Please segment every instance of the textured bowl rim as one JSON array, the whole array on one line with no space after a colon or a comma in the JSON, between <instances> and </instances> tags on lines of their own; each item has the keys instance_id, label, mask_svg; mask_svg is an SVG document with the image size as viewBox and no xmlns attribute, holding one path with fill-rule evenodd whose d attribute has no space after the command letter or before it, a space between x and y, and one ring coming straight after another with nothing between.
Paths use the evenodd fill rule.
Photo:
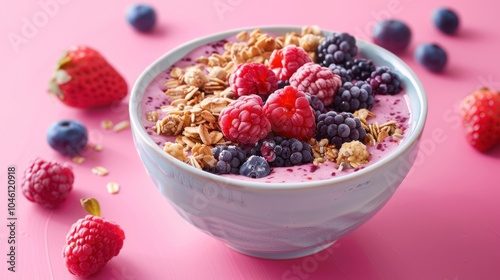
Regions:
<instances>
[{"instance_id":1,"label":"textured bowl rim","mask_svg":"<svg viewBox=\"0 0 500 280\"><path fill-rule=\"evenodd\" d=\"M420 105L419 115L418 119L411 119L415 122L414 127L409 136L405 136L404 140L391 154L368 166L355 172L338 177L316 181L285 183L277 183L255 182L230 178L210 173L193 167L178 160L164 152L152 139L143 128L139 115L141 103L134 104L134 100L140 101L145 90L142 81L146 79L151 79L148 83L160 73L150 74L156 71L159 65L167 63L167 67L163 67L159 72L164 71L177 61L168 58L177 53L188 53L199 46L232 36L242 31L251 31L257 29L276 34L283 34L294 31L300 32L303 26L287 26L273 25L271 26L257 26L232 29L197 38L180 45L161 56L147 67L140 75L134 84L130 96L129 110L131 125L134 134L139 137L136 141L141 141L163 157L166 161L189 174L202 177L209 181L241 189L253 190L288 191L330 186L340 184L367 176L393 161L417 144L425 126L428 108L427 98L421 82L411 68L400 58L386 49L372 43L356 38L358 45L361 49L371 49L380 56L392 61L392 64L398 64L397 72L404 74L410 84L415 88L417 101ZM321 30L326 34L337 31ZM410 113L412 108L410 102Z\"/></svg>"}]
</instances>

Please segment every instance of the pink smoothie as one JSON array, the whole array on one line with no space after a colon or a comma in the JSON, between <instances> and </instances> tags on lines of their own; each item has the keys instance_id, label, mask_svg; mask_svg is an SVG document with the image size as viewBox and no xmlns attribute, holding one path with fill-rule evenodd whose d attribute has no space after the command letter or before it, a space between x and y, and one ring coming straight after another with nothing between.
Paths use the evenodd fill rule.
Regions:
<instances>
[{"instance_id":1,"label":"pink smoothie","mask_svg":"<svg viewBox=\"0 0 500 280\"><path fill-rule=\"evenodd\" d=\"M278 183L295 182L304 182L316 180L322 180L334 178L360 170L378 161L394 151L405 138L404 136L398 141L393 140L392 137L387 137L384 141L373 146L367 144L367 149L371 156L370 161L366 164L358 168L352 168L339 171L337 163L327 161L327 162L317 165L311 163L299 166L287 167L272 167L271 172L268 176L256 179L234 174L229 174L219 175L231 178L236 179L260 182ZM169 105L170 99L163 93L166 89L164 85L169 78L170 69L168 69L156 77L148 86L145 91L141 108L142 115L142 122L145 129L158 146L162 149L166 141L175 142L175 137L169 137L157 134L150 128L156 124L146 119L146 113L156 110L160 111L161 106ZM403 91L395 95L375 95L375 101L371 110L376 116L368 119L369 123L378 122L379 125L389 121L396 121L399 127L404 131L408 128L411 116L408 104L408 97ZM217 43L213 43L199 48L193 51L173 66L182 67L194 64L196 59L201 56L208 56L214 52L222 53L224 51L223 46L226 40ZM164 117L160 112L159 119Z\"/></svg>"}]
</instances>

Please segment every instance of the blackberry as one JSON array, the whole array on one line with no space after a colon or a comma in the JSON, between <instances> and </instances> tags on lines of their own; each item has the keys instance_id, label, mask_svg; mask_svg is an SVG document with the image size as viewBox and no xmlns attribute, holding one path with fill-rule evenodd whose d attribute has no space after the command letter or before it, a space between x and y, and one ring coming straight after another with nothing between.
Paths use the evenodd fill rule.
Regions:
<instances>
[{"instance_id":1,"label":"blackberry","mask_svg":"<svg viewBox=\"0 0 500 280\"><path fill-rule=\"evenodd\" d=\"M376 70L376 68L372 61L368 59L360 58L358 59L350 60L345 63L345 68L348 74L355 80L360 80L365 81L370 77L372 72Z\"/></svg>"},{"instance_id":2,"label":"blackberry","mask_svg":"<svg viewBox=\"0 0 500 280\"><path fill-rule=\"evenodd\" d=\"M239 174L249 177L254 178L261 178L266 176L270 174L270 167L267 161L262 157L253 155L254 156L251 156L243 163L239 169Z\"/></svg>"},{"instance_id":3,"label":"blackberry","mask_svg":"<svg viewBox=\"0 0 500 280\"><path fill-rule=\"evenodd\" d=\"M238 174L240 166L246 161L247 157L245 152L242 148L232 145L228 146L217 146L212 149L212 153L214 157L217 161L215 168L215 170L211 170L215 173L224 174Z\"/></svg>"},{"instance_id":4,"label":"blackberry","mask_svg":"<svg viewBox=\"0 0 500 280\"><path fill-rule=\"evenodd\" d=\"M287 138L279 136L272 137L274 138L261 140L257 145L258 149L252 149L252 154L263 157L267 162L268 160L270 166L275 167L284 167L300 165L312 162L314 158L312 152L311 146L306 142L298 140L294 138Z\"/></svg>"},{"instance_id":5,"label":"blackberry","mask_svg":"<svg viewBox=\"0 0 500 280\"><path fill-rule=\"evenodd\" d=\"M325 113L327 111L323 103L317 96L313 95L308 95L306 96L312 109L314 110L315 116L315 120L321 113Z\"/></svg>"},{"instance_id":6,"label":"blackberry","mask_svg":"<svg viewBox=\"0 0 500 280\"><path fill-rule=\"evenodd\" d=\"M381 66L376 68L376 70L372 72L370 77L366 80L371 86L374 94L389 95L394 95L400 92L402 88L401 82L397 74L390 69L389 67L385 66Z\"/></svg>"},{"instance_id":7,"label":"blackberry","mask_svg":"<svg viewBox=\"0 0 500 280\"><path fill-rule=\"evenodd\" d=\"M344 66L335 64L333 63L328 66L329 69L332 70L333 73L339 76L340 76L343 85L345 82L349 82L352 81L353 77L352 77L350 72L348 72L346 68Z\"/></svg>"},{"instance_id":8,"label":"blackberry","mask_svg":"<svg viewBox=\"0 0 500 280\"><path fill-rule=\"evenodd\" d=\"M286 86L290 85L289 80L283 80L285 81L278 80L278 89L281 89L285 87Z\"/></svg>"},{"instance_id":9,"label":"blackberry","mask_svg":"<svg viewBox=\"0 0 500 280\"><path fill-rule=\"evenodd\" d=\"M367 82L363 81L358 81L353 84L352 82L346 82L343 86L339 88L334 98L333 105L333 109L338 112L353 112L362 108L370 109L372 107L374 100L374 95L371 86Z\"/></svg>"},{"instance_id":10,"label":"blackberry","mask_svg":"<svg viewBox=\"0 0 500 280\"><path fill-rule=\"evenodd\" d=\"M357 140L362 141L366 135L366 130L362 127L360 119L347 112L338 113L334 111L329 111L329 112L322 114L318 117L317 130L317 139L328 139L330 144L334 144L337 149L341 147L343 143Z\"/></svg>"},{"instance_id":11,"label":"blackberry","mask_svg":"<svg viewBox=\"0 0 500 280\"><path fill-rule=\"evenodd\" d=\"M351 60L356 55L358 50L356 44L356 39L351 35L347 33L332 33L318 46L317 51L317 60L320 65L327 67L333 63L339 65L343 65L347 61Z\"/></svg>"}]
</instances>

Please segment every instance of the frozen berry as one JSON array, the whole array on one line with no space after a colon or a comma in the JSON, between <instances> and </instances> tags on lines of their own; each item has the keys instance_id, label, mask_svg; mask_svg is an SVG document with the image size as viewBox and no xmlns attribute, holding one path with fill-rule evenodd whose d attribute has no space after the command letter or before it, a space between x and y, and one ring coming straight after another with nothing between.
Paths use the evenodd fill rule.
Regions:
<instances>
[{"instance_id":1,"label":"frozen berry","mask_svg":"<svg viewBox=\"0 0 500 280\"><path fill-rule=\"evenodd\" d=\"M322 101L325 106L329 105L333 102L333 98L336 92L342 83L340 76L336 75L328 68L324 67L312 62L303 65L290 77L290 85L302 91L307 94L317 96Z\"/></svg>"},{"instance_id":2,"label":"frozen berry","mask_svg":"<svg viewBox=\"0 0 500 280\"><path fill-rule=\"evenodd\" d=\"M348 75L354 80L359 80L366 81L370 76L372 72L376 70L375 66L371 60L362 58L358 58L358 59L351 60L346 62L345 64L345 68L346 70Z\"/></svg>"},{"instance_id":3,"label":"frozen berry","mask_svg":"<svg viewBox=\"0 0 500 280\"><path fill-rule=\"evenodd\" d=\"M123 246L125 236L124 232L119 225L100 216L100 209L97 200L91 198L89 199L82 199L82 204L91 214L79 220L72 225L66 237L66 242L63 248L63 260L69 272L74 275L85 277L94 274L103 268L109 260L118 255Z\"/></svg>"},{"instance_id":4,"label":"frozen berry","mask_svg":"<svg viewBox=\"0 0 500 280\"><path fill-rule=\"evenodd\" d=\"M424 43L426 44L419 44L415 50L415 60L429 70L429 71L437 73L442 71L446 65L447 61L447 53L443 48L436 44L430 44Z\"/></svg>"},{"instance_id":5,"label":"frozen berry","mask_svg":"<svg viewBox=\"0 0 500 280\"><path fill-rule=\"evenodd\" d=\"M336 148L340 148L343 143L358 140L362 141L366 135L366 130L362 127L360 119L354 116L350 113L344 112L338 113L334 111L329 111L329 112L322 114L318 117L317 129L317 133L316 137L318 140L323 139L328 139L330 144L334 144Z\"/></svg>"},{"instance_id":6,"label":"frozen berry","mask_svg":"<svg viewBox=\"0 0 500 280\"><path fill-rule=\"evenodd\" d=\"M277 78L273 71L268 68L263 64L254 62L246 63L239 64L229 78L229 84L236 97L245 95L256 94L267 95L275 91L278 87Z\"/></svg>"},{"instance_id":7,"label":"frozen berry","mask_svg":"<svg viewBox=\"0 0 500 280\"><path fill-rule=\"evenodd\" d=\"M79 154L86 146L88 139L88 135L87 130L83 124L77 121L73 120L63 120L53 123L49 128L47 134L47 140L49 144L53 149L62 154L68 156L74 156Z\"/></svg>"},{"instance_id":8,"label":"frozen berry","mask_svg":"<svg viewBox=\"0 0 500 280\"><path fill-rule=\"evenodd\" d=\"M310 105L313 110L315 115L315 120L321 114L326 112L327 110L326 108L320 99L316 96L307 95L308 100Z\"/></svg>"},{"instance_id":9,"label":"frozen berry","mask_svg":"<svg viewBox=\"0 0 500 280\"><path fill-rule=\"evenodd\" d=\"M232 145L229 146L217 146L212 149L212 153L217 162L215 167L215 171L220 174L228 174L230 173L235 174L239 174L239 169L241 165L246 159L246 153L242 148Z\"/></svg>"},{"instance_id":10,"label":"frozen berry","mask_svg":"<svg viewBox=\"0 0 500 280\"><path fill-rule=\"evenodd\" d=\"M271 124L272 130L277 135L290 138L296 138L300 140L307 140L315 134L315 119L314 112L310 105L305 93L291 86L287 86L282 89L277 90L269 96L266 103L263 108L264 113Z\"/></svg>"},{"instance_id":11,"label":"frozen berry","mask_svg":"<svg viewBox=\"0 0 500 280\"><path fill-rule=\"evenodd\" d=\"M353 77L351 75L350 71L348 72L346 68L343 66L342 65L330 64L328 67L332 72L340 77L343 85L345 82L349 82L352 81Z\"/></svg>"},{"instance_id":12,"label":"frozen berry","mask_svg":"<svg viewBox=\"0 0 500 280\"><path fill-rule=\"evenodd\" d=\"M264 114L262 99L256 95L247 95L240 97L222 110L219 116L218 122L222 132L226 138L233 142L241 144L254 144L265 137L271 130L271 124Z\"/></svg>"},{"instance_id":13,"label":"frozen berry","mask_svg":"<svg viewBox=\"0 0 500 280\"><path fill-rule=\"evenodd\" d=\"M323 66L328 67L332 64L343 65L347 61L351 60L356 56L358 51L355 37L349 34L344 32L345 33L333 33L326 37L326 39L319 44L317 51L317 60L319 64Z\"/></svg>"},{"instance_id":14,"label":"frozen berry","mask_svg":"<svg viewBox=\"0 0 500 280\"><path fill-rule=\"evenodd\" d=\"M49 208L54 208L60 205L66 198L72 189L74 180L74 175L71 166L65 163L61 163L54 161L48 161L38 158L30 163L23 176L21 187L22 193L28 200L45 206Z\"/></svg>"},{"instance_id":15,"label":"frozen berry","mask_svg":"<svg viewBox=\"0 0 500 280\"><path fill-rule=\"evenodd\" d=\"M144 4L133 4L127 9L126 15L128 22L137 30L141 32L147 32L151 31L154 27L156 22L156 13L154 9L150 5Z\"/></svg>"},{"instance_id":16,"label":"frozen berry","mask_svg":"<svg viewBox=\"0 0 500 280\"><path fill-rule=\"evenodd\" d=\"M243 163L239 170L240 174L248 177L255 178L260 178L268 176L270 173L270 167L268 162L262 157L254 155L252 155Z\"/></svg>"},{"instance_id":17,"label":"frozen berry","mask_svg":"<svg viewBox=\"0 0 500 280\"><path fill-rule=\"evenodd\" d=\"M459 18L457 14L452 10L448 8L440 8L435 10L432 17L434 23L439 30L444 33L450 35L455 34L459 26Z\"/></svg>"},{"instance_id":18,"label":"frozen berry","mask_svg":"<svg viewBox=\"0 0 500 280\"><path fill-rule=\"evenodd\" d=\"M314 158L312 152L312 148L308 143L304 141L300 141L294 138L287 139L287 138L277 136L271 139L266 139L263 143L260 150L263 157L269 162L270 166L275 167L293 166L300 165L312 162Z\"/></svg>"},{"instance_id":19,"label":"frozen berry","mask_svg":"<svg viewBox=\"0 0 500 280\"><path fill-rule=\"evenodd\" d=\"M284 81L288 80L297 69L304 64L308 62L312 62L311 58L305 50L301 47L293 45L287 45L281 49L277 49L272 52L269 59L269 67L276 75L279 81Z\"/></svg>"},{"instance_id":20,"label":"frozen berry","mask_svg":"<svg viewBox=\"0 0 500 280\"><path fill-rule=\"evenodd\" d=\"M374 27L372 33L374 43L396 54L400 54L406 50L410 43L412 35L410 28L402 21L393 19L379 21Z\"/></svg>"},{"instance_id":21,"label":"frozen berry","mask_svg":"<svg viewBox=\"0 0 500 280\"><path fill-rule=\"evenodd\" d=\"M374 95L371 86L367 83L363 81L357 81L356 83L346 82L338 91L334 99L333 105L333 109L338 112L350 112L352 113L357 110L364 108L369 109L372 107L374 100Z\"/></svg>"},{"instance_id":22,"label":"frozen berry","mask_svg":"<svg viewBox=\"0 0 500 280\"><path fill-rule=\"evenodd\" d=\"M393 95L399 93L402 89L401 82L398 75L387 66L380 66L376 68L376 69L366 81L372 88L374 94L389 95Z\"/></svg>"}]
</instances>

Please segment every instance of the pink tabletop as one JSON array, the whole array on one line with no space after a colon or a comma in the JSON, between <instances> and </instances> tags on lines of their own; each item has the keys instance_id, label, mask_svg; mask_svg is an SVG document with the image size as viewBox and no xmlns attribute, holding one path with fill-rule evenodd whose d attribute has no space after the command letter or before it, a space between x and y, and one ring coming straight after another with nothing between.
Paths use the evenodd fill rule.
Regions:
<instances>
[{"instance_id":1,"label":"pink tabletop","mask_svg":"<svg viewBox=\"0 0 500 280\"><path fill-rule=\"evenodd\" d=\"M1 11L0 42L2 95L5 99L1 104L2 137L0 175L4 187L0 193L0 279L75 279L62 264L62 250L66 234L72 223L85 215L78 202L81 197L96 197L101 203L104 216L120 224L127 235L123 249L103 270L89 279L123 280L188 279L438 279L443 280L500 279L500 147L486 154L475 151L465 141L457 113L457 104L469 93L480 86L489 86L500 90L500 68L497 54L500 48L500 32L495 21L498 17L498 6L495 1L431 1L391 0L362 1L247 1L243 0L177 1L149 0L159 14L158 28L151 34L139 34L130 27L124 17L125 10L133 1L111 1L32 0L5 2ZM129 129L117 133L101 129L101 121L107 118L115 122L128 119L127 102L109 109L85 111L66 107L46 94L47 85L56 61L67 46L84 43L98 49L124 76L131 87L143 69L164 53L189 40L233 28L267 25L317 25L324 29L350 32L360 38L368 39L370 29L376 20L389 17L406 20L414 34L409 51L401 56L420 77L429 98L428 121L423 135L421 152L411 172L386 206L369 222L338 241L321 255L281 261L260 259L240 254L185 222L154 187L136 153ZM103 152L88 155L84 164L72 164L76 178L74 189L65 203L57 210L45 209L26 200L19 190L20 177L28 162L36 156L63 161L70 161L52 150L45 141L46 130L53 121L67 118L79 120L89 128L90 142L104 146ZM16 166L18 182L16 206L16 272L8 272L7 166ZM443 74L432 74L414 62L412 54L416 45L423 42L438 42L449 52L449 65ZM455 8L461 16L462 24L459 34L452 37L439 34L429 18L436 7L448 5ZM107 192L106 185L110 180L121 184L120 193L113 195ZM98 164L109 169L109 176L99 177L90 172Z\"/></svg>"}]
</instances>

